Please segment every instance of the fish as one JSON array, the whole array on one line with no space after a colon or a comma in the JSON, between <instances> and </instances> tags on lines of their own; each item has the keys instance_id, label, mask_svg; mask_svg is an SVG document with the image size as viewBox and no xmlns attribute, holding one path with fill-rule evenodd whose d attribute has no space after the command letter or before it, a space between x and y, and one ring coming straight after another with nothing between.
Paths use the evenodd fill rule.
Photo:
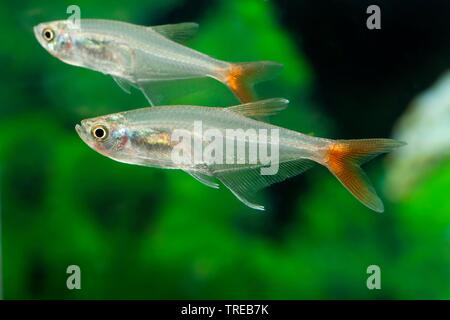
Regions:
<instances>
[{"instance_id":1,"label":"fish","mask_svg":"<svg viewBox=\"0 0 450 320\"><path fill-rule=\"evenodd\" d=\"M258 210L264 210L264 206L257 203L254 196L259 190L304 172L317 164L325 166L357 200L369 208L377 212L384 212L383 204L360 165L380 154L389 152L406 143L390 139L335 140L310 136L256 119L276 114L287 107L288 99L274 98L230 107L174 106L159 106L142 108L84 120L75 127L80 138L91 148L102 155L119 162L157 168L182 170L209 187L219 188L219 181L248 207ZM222 147L223 157L205 156L214 139L207 132L215 132L215 138L222 137L224 142L215 150L217 155ZM262 145L268 148L273 156L270 161L263 161ZM250 161L251 155L256 150L251 148L256 143L258 147L256 160ZM203 156L195 157L195 151L203 149ZM185 157L173 157L181 151L186 152ZM239 142L245 152L237 152ZM271 168L277 169L268 173L263 170ZM250 133L250 129L260 134L256 136ZM240 130L240 134L230 135L230 130L235 133ZM264 131L267 139L262 139ZM202 130L198 130L200 123ZM191 139L185 138L191 135Z\"/></svg>"},{"instance_id":2,"label":"fish","mask_svg":"<svg viewBox=\"0 0 450 320\"><path fill-rule=\"evenodd\" d=\"M112 20L80 19L78 25L70 20L60 20L38 24L33 28L35 36L42 47L55 57L68 64L93 70L112 76L115 81L125 92L130 93L130 89L134 87L141 90L151 105L157 104L162 88L172 85L178 91L183 80L192 83L195 79L212 78L223 83L230 89L240 102L244 103L256 100L254 84L271 79L278 75L282 67L279 63L268 61L232 63L219 60L192 49L182 44L188 39L192 38L198 29L198 24L189 22L148 27Z\"/></svg>"}]
</instances>

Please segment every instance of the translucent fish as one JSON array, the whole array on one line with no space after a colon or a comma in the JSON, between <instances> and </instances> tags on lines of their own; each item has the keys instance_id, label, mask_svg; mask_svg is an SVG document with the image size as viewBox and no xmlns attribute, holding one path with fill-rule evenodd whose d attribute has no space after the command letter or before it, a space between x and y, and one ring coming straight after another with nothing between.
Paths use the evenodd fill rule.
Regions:
<instances>
[{"instance_id":1,"label":"translucent fish","mask_svg":"<svg viewBox=\"0 0 450 320\"><path fill-rule=\"evenodd\" d=\"M384 210L382 202L362 170L360 165L380 154L390 152L404 143L389 139L333 140L310 136L253 119L275 114L287 106L288 101L284 99L270 99L226 108L215 108L192 106L164 106L140 109L84 120L75 128L83 141L94 150L110 158L120 162L145 166L183 170L208 187L218 188L218 180L224 185L242 202L253 209L261 210L265 208L254 200L254 194L260 189L302 173L316 164L324 165L359 201L372 210L379 212ZM201 150L199 158L185 162L175 161L175 151L181 150L189 155L196 154L196 150ZM270 147L271 163L263 161L263 147ZM269 173L262 171L274 166L276 170ZM213 152L206 152L212 145L216 147ZM244 152L239 152L238 143L240 142ZM263 140L264 134L268 137L271 132L270 139ZM230 135L230 130L241 134ZM255 143L258 148L251 148ZM181 136L190 138L185 140Z\"/></svg>"},{"instance_id":2,"label":"translucent fish","mask_svg":"<svg viewBox=\"0 0 450 320\"><path fill-rule=\"evenodd\" d=\"M170 87L176 91L180 88L180 81L188 79L212 78L225 84L242 103L256 100L253 87L256 83L271 79L278 74L282 66L278 63L267 61L243 63L231 63L215 59L185 46L181 43L194 36L199 26L194 23L183 23L150 27L140 26L118 21L81 19L79 27L75 25L70 21L57 21L40 24L34 27L35 36L41 45L51 54L57 58L69 64L94 70L112 76L120 87L128 93L131 87L138 87L144 94L152 106L159 102L155 97L164 93L163 89Z\"/></svg>"}]
</instances>

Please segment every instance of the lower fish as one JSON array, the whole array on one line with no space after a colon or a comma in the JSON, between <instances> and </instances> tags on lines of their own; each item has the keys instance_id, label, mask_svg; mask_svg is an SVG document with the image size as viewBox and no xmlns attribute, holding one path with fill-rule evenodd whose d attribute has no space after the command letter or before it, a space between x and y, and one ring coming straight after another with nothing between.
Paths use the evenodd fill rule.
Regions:
<instances>
[{"instance_id":1,"label":"lower fish","mask_svg":"<svg viewBox=\"0 0 450 320\"><path fill-rule=\"evenodd\" d=\"M41 46L55 57L68 64L82 67L97 71L112 76L120 87L129 94L131 87L137 87L143 92L151 105L157 104L162 90L167 87L176 92L180 90L182 80L188 80L184 85L192 85L193 80L207 77L215 79L225 84L242 103L256 100L253 88L254 84L275 77L281 69L282 65L269 61L241 63L231 63L214 58L185 46L181 43L193 36L199 27L196 23L185 23L164 25L148 27L112 20L82 19L76 24L69 20L64 20L42 23L34 27L34 34Z\"/></svg>"},{"instance_id":2,"label":"lower fish","mask_svg":"<svg viewBox=\"0 0 450 320\"><path fill-rule=\"evenodd\" d=\"M390 139L334 140L310 136L254 119L272 115L287 107L288 100L276 98L224 108L216 108L193 106L164 106L138 109L84 120L75 128L83 141L91 148L103 155L120 162L144 166L171 169L181 169L209 187L219 188L218 180L226 187L242 202L253 209L264 210L264 206L257 204L253 197L258 190L304 172L316 164L324 166L340 181L345 188L364 205L377 212L384 212L384 205L359 165L380 154L389 152L405 143Z\"/></svg>"}]
</instances>

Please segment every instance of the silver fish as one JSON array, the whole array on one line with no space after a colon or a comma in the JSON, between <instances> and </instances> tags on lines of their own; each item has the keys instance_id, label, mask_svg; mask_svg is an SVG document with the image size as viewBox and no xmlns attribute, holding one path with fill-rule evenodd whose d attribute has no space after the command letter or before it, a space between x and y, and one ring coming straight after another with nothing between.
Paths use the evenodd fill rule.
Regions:
<instances>
[{"instance_id":1,"label":"silver fish","mask_svg":"<svg viewBox=\"0 0 450 320\"><path fill-rule=\"evenodd\" d=\"M288 101L284 99L270 99L226 108L215 108L191 106L164 106L140 109L84 120L75 128L83 141L93 149L103 155L120 162L145 166L183 170L201 182L211 187L217 188L216 179L222 182L238 199L251 208L263 210L263 206L256 204L253 198L255 192L272 184L302 173L316 163L327 167L351 193L366 206L375 211L380 212L384 210L383 204L360 167L361 164L382 153L390 152L404 143L389 139L333 140L310 136L253 119L273 114L287 106ZM216 156L221 147L224 155L218 158L200 156L196 161L174 161L174 151L184 150L190 156L193 152L192 139L180 139L180 132L189 135L200 142L200 147L206 150L213 140L206 132L215 132L215 138L222 136L224 140L215 151ZM272 158L270 163L262 161L262 149L257 149L258 156L253 163L250 159L255 150L251 147L255 143L259 146L264 145L272 151L276 151L277 157ZM278 169L270 174L262 173L267 164ZM271 138L262 143L261 132L271 132ZM243 153L237 152L237 146L240 142L245 148ZM240 130L240 135L229 135L230 130L235 133ZM202 131L198 131L198 122L201 121ZM258 132L257 137L248 132ZM272 139L276 132L279 139Z\"/></svg>"},{"instance_id":2,"label":"silver fish","mask_svg":"<svg viewBox=\"0 0 450 320\"><path fill-rule=\"evenodd\" d=\"M78 27L70 20L49 22L40 24L34 27L35 36L41 45L51 54L66 63L98 71L113 77L121 88L129 93L131 86L139 87L152 105L156 104L152 99L160 94L161 84L178 84L180 80L210 77L226 84L241 102L247 102L256 100L253 88L254 84L274 77L280 70L282 66L278 63L267 61L243 63L232 63L221 61L187 47L179 43L193 36L198 29L198 25L194 23L186 23L148 27L135 25L118 21L82 19Z\"/></svg>"}]
</instances>

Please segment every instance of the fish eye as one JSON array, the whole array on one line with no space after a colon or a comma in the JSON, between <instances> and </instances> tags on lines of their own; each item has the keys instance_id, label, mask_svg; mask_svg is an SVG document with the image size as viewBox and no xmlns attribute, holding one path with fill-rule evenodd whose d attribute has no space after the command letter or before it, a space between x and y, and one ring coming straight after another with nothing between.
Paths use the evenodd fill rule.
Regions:
<instances>
[{"instance_id":1,"label":"fish eye","mask_svg":"<svg viewBox=\"0 0 450 320\"><path fill-rule=\"evenodd\" d=\"M45 28L42 33L43 38L48 42L52 41L54 38L54 32L53 30L49 28Z\"/></svg>"},{"instance_id":2,"label":"fish eye","mask_svg":"<svg viewBox=\"0 0 450 320\"><path fill-rule=\"evenodd\" d=\"M91 131L91 132L93 136L96 140L101 141L105 140L108 136L108 131L106 127L101 125L97 126L95 126Z\"/></svg>"}]
</instances>

